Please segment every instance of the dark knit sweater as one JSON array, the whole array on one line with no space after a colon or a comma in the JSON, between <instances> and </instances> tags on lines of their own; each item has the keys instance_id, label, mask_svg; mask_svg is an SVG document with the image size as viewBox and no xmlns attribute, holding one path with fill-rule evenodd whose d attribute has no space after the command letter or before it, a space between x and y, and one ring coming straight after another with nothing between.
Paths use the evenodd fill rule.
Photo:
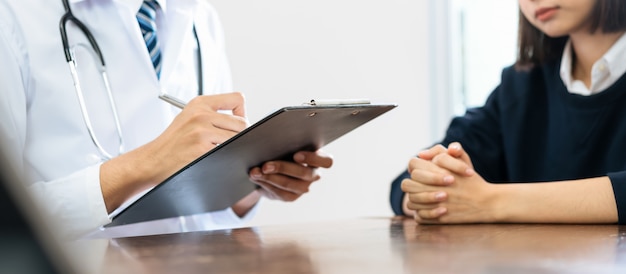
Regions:
<instances>
[{"instance_id":1,"label":"dark knit sweater","mask_svg":"<svg viewBox=\"0 0 626 274\"><path fill-rule=\"evenodd\" d=\"M607 89L595 95L587 96L572 94L568 92L559 75L559 61L524 71L518 71L511 67L503 70L501 83L491 94L483 107L469 109L464 116L453 119L441 144L445 146L454 141L459 141L470 156L475 169L486 181L493 183L554 181L595 177L608 175L611 181L617 205L619 223L626 223L626 74L622 76L617 82ZM402 191L400 187L401 180L410 176L405 171L392 184L390 201L395 214L402 215Z\"/></svg>"}]
</instances>

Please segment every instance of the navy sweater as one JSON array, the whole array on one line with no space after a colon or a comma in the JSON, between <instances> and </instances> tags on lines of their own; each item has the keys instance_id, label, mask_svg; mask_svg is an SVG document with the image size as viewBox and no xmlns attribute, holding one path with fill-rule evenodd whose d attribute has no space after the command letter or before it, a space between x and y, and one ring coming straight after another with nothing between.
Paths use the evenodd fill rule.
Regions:
<instances>
[{"instance_id":1,"label":"navy sweater","mask_svg":"<svg viewBox=\"0 0 626 274\"><path fill-rule=\"evenodd\" d=\"M453 119L441 144L445 146L454 141L460 142L471 158L475 169L487 182L496 183L554 181L595 177L609 175L615 196L620 224L626 223L626 74L609 88L595 95L583 96L569 93L561 80L559 73L559 62L557 61L525 71L517 71L512 66L503 70L501 84L492 92L483 107L470 109L462 116ZM405 171L392 184L390 200L394 214L402 215L402 200L403 194L400 186L402 179L410 177Z\"/></svg>"}]
</instances>

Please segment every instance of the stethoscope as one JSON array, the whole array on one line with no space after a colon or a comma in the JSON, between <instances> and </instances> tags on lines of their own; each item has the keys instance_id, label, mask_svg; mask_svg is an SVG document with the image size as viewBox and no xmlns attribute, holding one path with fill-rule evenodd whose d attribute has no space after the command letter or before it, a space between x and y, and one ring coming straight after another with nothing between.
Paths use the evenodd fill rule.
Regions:
<instances>
[{"instance_id":1,"label":"stethoscope","mask_svg":"<svg viewBox=\"0 0 626 274\"><path fill-rule=\"evenodd\" d=\"M85 102L77 71L74 53L70 48L66 28L67 22L73 22L88 40L91 46L98 58L100 64L99 69L103 83L104 83L109 103L113 116L115 124L119 146L116 156L122 154L124 150L123 133L122 135L121 125L116 106L111 90L106 70L106 67L102 52L91 32L82 22L73 15L68 0L62 0L65 10L65 14L61 17L59 26L61 35L62 42L66 60L68 64L74 84L75 90L79 103L82 115L84 121L91 139L98 150L105 160L113 159L113 155L107 152L101 144L95 134ZM193 32L196 40L198 51L197 59L198 69L198 85L199 89L198 94L202 95L203 86L201 48L194 23Z\"/></svg>"}]
</instances>

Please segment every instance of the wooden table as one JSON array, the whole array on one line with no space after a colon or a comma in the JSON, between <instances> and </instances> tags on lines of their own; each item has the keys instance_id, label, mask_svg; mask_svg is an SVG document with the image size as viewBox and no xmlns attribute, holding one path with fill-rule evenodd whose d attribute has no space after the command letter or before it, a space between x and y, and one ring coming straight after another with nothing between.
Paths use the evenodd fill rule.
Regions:
<instances>
[{"instance_id":1,"label":"wooden table","mask_svg":"<svg viewBox=\"0 0 626 274\"><path fill-rule=\"evenodd\" d=\"M108 241L99 265L99 273L330 273L626 273L626 227L613 225L518 225L514 224L482 225L416 225L413 220L398 218L369 218L353 220L270 226L203 232L116 239Z\"/></svg>"}]
</instances>

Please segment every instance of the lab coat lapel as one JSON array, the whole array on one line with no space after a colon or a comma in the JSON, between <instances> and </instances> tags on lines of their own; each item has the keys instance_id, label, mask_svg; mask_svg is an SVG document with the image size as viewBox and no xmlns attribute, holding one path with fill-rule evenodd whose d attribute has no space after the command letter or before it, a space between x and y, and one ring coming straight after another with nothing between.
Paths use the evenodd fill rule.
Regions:
<instances>
[{"instance_id":1,"label":"lab coat lapel","mask_svg":"<svg viewBox=\"0 0 626 274\"><path fill-rule=\"evenodd\" d=\"M198 34L198 38L201 46L201 54L203 74L203 81L204 89L203 94L210 94L216 91L215 87L217 80L219 59L219 55L222 51L218 46L213 38L209 34L215 32L210 29L209 16L202 13L197 15L195 21L195 26ZM219 92L224 92L224 90L219 90Z\"/></svg>"},{"instance_id":2,"label":"lab coat lapel","mask_svg":"<svg viewBox=\"0 0 626 274\"><path fill-rule=\"evenodd\" d=\"M186 39L190 38L186 36L192 35L193 19L193 9L183 9L173 3L170 2L168 8L168 14L168 26L167 41L162 41L161 44L163 48L163 67L161 76L161 80L166 82L171 76L178 62L180 61L181 49Z\"/></svg>"},{"instance_id":3,"label":"lab coat lapel","mask_svg":"<svg viewBox=\"0 0 626 274\"><path fill-rule=\"evenodd\" d=\"M145 42L142 37L140 28L136 18L135 10L138 10L138 6L141 5L141 0L135 0L131 1L123 0L117 0L115 5L123 5L127 7L124 9L118 9L119 13L119 20L125 22L125 26L133 26L125 28L128 39L132 45L130 48L135 52L138 62L139 60L143 63L141 73L146 73L145 79L149 79L155 87L159 85L157 77L149 54Z\"/></svg>"}]
</instances>

